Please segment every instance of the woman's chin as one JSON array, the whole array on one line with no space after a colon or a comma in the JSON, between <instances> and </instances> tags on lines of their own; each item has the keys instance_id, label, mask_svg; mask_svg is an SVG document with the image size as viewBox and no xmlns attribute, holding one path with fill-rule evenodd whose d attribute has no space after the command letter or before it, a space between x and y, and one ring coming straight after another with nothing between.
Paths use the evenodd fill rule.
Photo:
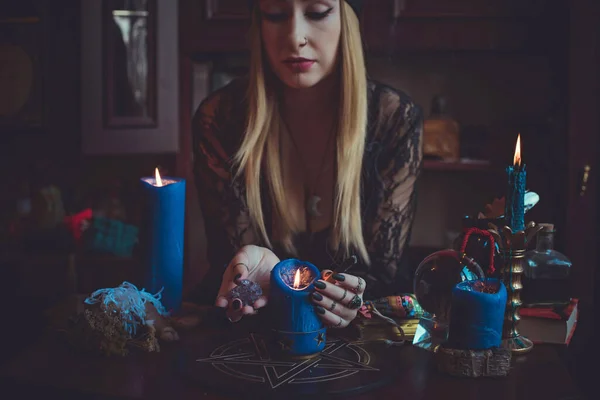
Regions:
<instances>
[{"instance_id":1,"label":"woman's chin","mask_svg":"<svg viewBox=\"0 0 600 400\"><path fill-rule=\"evenodd\" d=\"M304 89L313 87L321 81L323 77L313 73L299 73L295 74L287 73L283 76L280 76L280 78L285 85L291 88L296 89Z\"/></svg>"}]
</instances>

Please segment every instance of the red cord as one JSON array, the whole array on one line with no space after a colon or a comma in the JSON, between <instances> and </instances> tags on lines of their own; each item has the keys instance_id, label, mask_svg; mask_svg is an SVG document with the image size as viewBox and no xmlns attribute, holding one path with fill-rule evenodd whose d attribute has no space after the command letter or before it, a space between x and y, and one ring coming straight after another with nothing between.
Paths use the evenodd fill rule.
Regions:
<instances>
[{"instance_id":1,"label":"red cord","mask_svg":"<svg viewBox=\"0 0 600 400\"><path fill-rule=\"evenodd\" d=\"M495 243L493 235L489 231L480 229L473 227L466 229L462 244L460 250L461 253L465 253L466 247L469 239L472 234L477 234L485 236L489 239L490 243L490 254L489 269L488 274L492 274L495 272L494 261L494 257Z\"/></svg>"}]
</instances>

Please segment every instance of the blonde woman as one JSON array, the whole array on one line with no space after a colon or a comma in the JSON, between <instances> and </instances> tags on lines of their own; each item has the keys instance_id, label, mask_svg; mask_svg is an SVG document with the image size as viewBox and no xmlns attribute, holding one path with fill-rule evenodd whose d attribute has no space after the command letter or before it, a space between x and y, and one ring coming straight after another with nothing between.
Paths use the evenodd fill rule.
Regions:
<instances>
[{"instance_id":1,"label":"blonde woman","mask_svg":"<svg viewBox=\"0 0 600 400\"><path fill-rule=\"evenodd\" d=\"M199 106L193 121L196 178L205 222L211 268L196 292L196 301L213 302L226 309L230 321L236 321L266 305L266 295L249 306L238 301L228 302L226 295L240 279L249 279L259 283L267 294L271 268L281 259L293 257L311 262L322 269L334 269L351 256L356 256L361 262L348 273L334 275L335 283L319 281L312 296L316 311L328 326L345 327L355 318L364 296L390 295L396 289L400 260L408 241L416 205L414 189L422 159L422 115L420 109L404 94L384 85L367 80L358 16L361 1L339 0L258 0L250 2L253 18L250 35L251 57L249 77L235 81L214 93Z\"/></svg>"}]
</instances>

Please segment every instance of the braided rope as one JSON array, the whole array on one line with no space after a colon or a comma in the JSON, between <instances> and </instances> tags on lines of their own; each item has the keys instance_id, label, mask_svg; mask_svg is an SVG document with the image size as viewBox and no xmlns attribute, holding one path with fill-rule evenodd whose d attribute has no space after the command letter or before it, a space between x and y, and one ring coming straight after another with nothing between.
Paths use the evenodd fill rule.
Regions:
<instances>
[{"instance_id":1,"label":"braided rope","mask_svg":"<svg viewBox=\"0 0 600 400\"><path fill-rule=\"evenodd\" d=\"M490 242L490 254L489 267L488 274L492 274L495 272L494 261L494 255L495 243L493 235L489 231L480 229L478 228L472 227L467 229L466 229L462 244L460 248L460 253L465 253L468 241L470 239L471 235L476 234L481 235L487 237Z\"/></svg>"}]
</instances>

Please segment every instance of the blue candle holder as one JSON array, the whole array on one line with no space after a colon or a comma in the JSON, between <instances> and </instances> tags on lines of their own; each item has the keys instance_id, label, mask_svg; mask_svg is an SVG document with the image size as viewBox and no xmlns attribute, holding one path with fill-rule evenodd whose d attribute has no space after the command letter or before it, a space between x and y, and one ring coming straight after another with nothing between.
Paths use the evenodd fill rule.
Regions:
<instances>
[{"instance_id":1,"label":"blue candle holder","mask_svg":"<svg viewBox=\"0 0 600 400\"><path fill-rule=\"evenodd\" d=\"M184 218L185 212L185 180L171 177L164 177L161 185L157 185L156 178L142 178L141 180L145 195L146 207L141 235L141 255L143 266L143 287L152 294L161 291L161 302L168 311L178 311L182 303L183 281Z\"/></svg>"},{"instance_id":2,"label":"blue candle holder","mask_svg":"<svg viewBox=\"0 0 600 400\"><path fill-rule=\"evenodd\" d=\"M321 352L325 348L326 336L326 329L322 321L318 316L309 297L314 290L313 282L320 278L320 270L313 264L295 259L288 259L277 263L271 272L270 281L269 306L273 323L273 330L277 344L283 352L291 356L307 356Z\"/></svg>"},{"instance_id":3,"label":"blue candle holder","mask_svg":"<svg viewBox=\"0 0 600 400\"><path fill-rule=\"evenodd\" d=\"M507 291L505 286L499 279L487 279L461 282L454 287L452 295L452 304L449 331L448 347L458 349L485 350L501 346L504 319L507 297Z\"/></svg>"}]
</instances>

